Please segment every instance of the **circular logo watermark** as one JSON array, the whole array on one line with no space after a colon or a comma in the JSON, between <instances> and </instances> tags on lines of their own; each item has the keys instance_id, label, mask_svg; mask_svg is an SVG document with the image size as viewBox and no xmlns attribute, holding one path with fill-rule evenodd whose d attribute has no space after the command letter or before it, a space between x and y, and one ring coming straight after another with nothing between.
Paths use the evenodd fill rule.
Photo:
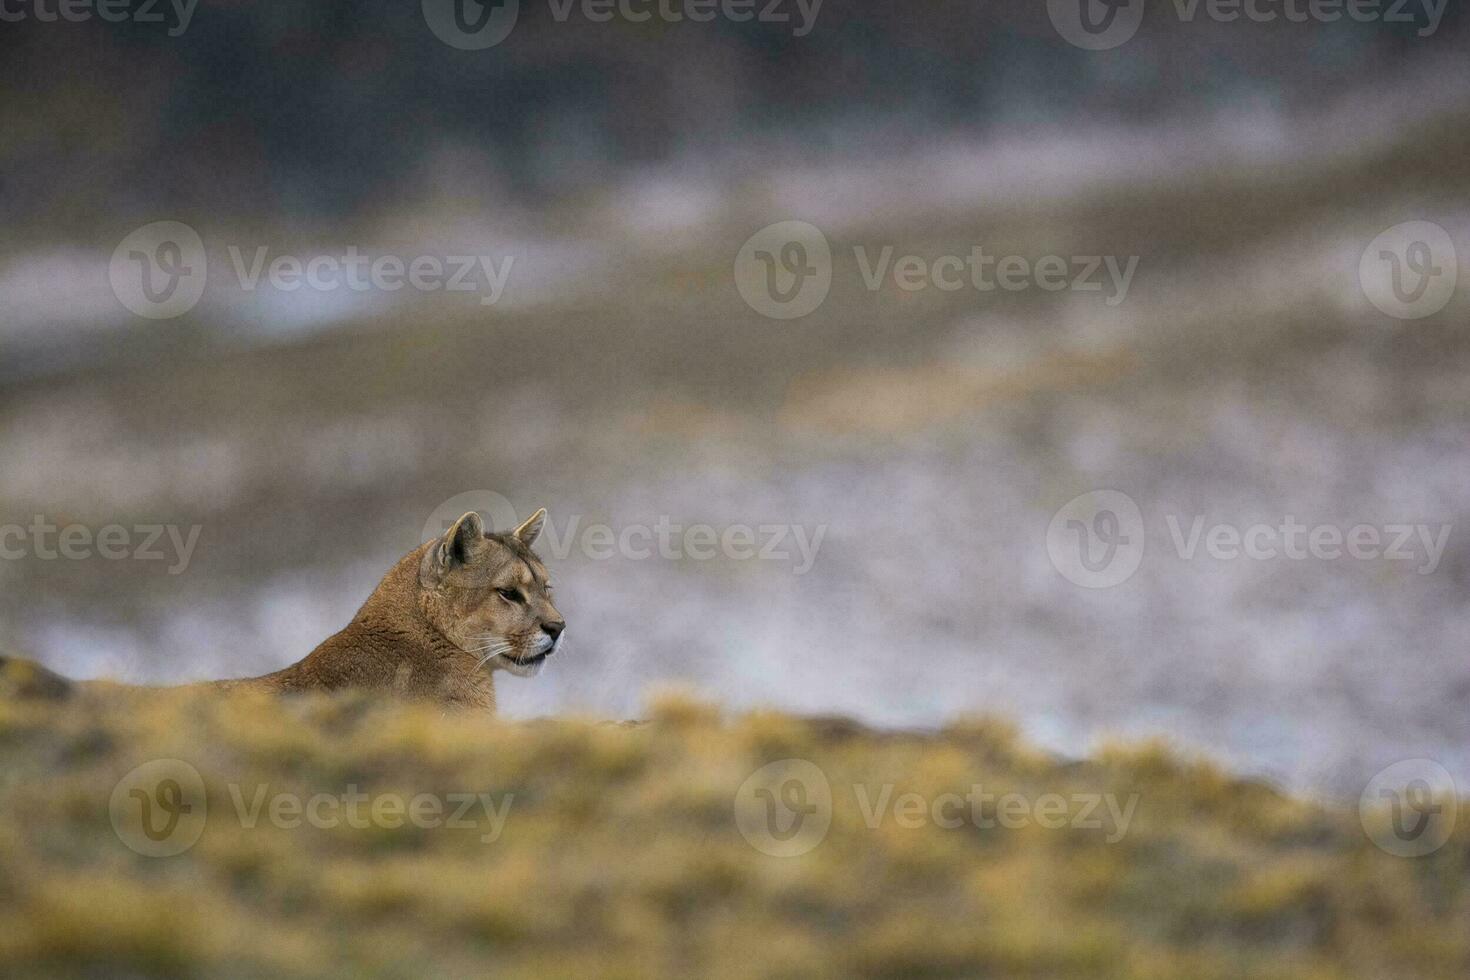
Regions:
<instances>
[{"instance_id":1,"label":"circular logo watermark","mask_svg":"<svg viewBox=\"0 0 1470 980\"><path fill-rule=\"evenodd\" d=\"M747 304L758 313L771 319L784 320L800 318L816 310L826 299L832 283L832 261L829 243L822 231L807 222L791 220L771 224L752 235L739 250L733 269L738 291Z\"/></svg>"},{"instance_id":2,"label":"circular logo watermark","mask_svg":"<svg viewBox=\"0 0 1470 980\"><path fill-rule=\"evenodd\" d=\"M1084 50L1101 51L1118 47L1130 40L1139 30L1144 11L1144 0L1047 0L1047 11L1055 29L1068 42Z\"/></svg>"},{"instance_id":3,"label":"circular logo watermark","mask_svg":"<svg viewBox=\"0 0 1470 980\"><path fill-rule=\"evenodd\" d=\"M519 9L519 0L422 0L421 6L424 18L433 34L446 44L460 50L473 51L484 50L499 44L509 36L517 21Z\"/></svg>"},{"instance_id":4,"label":"circular logo watermark","mask_svg":"<svg viewBox=\"0 0 1470 980\"><path fill-rule=\"evenodd\" d=\"M823 841L830 827L832 812L832 796L829 782L821 769L805 759L790 758L773 762L758 769L743 782L735 796L734 811L737 828L749 844L762 853L777 857L795 857L811 851Z\"/></svg>"},{"instance_id":5,"label":"circular logo watermark","mask_svg":"<svg viewBox=\"0 0 1470 980\"><path fill-rule=\"evenodd\" d=\"M521 523L512 505L504 496L489 490L472 490L451 497L438 505L424 524L420 541L425 542L442 536L453 527L456 521L466 513L472 511L478 512L484 521L487 530L503 532L515 529Z\"/></svg>"},{"instance_id":6,"label":"circular logo watermark","mask_svg":"<svg viewBox=\"0 0 1470 980\"><path fill-rule=\"evenodd\" d=\"M1457 819L1459 802L1456 785L1450 773L1439 763L1426 759L1412 759L1393 764L1375 775L1364 790L1360 800L1360 819L1367 836L1381 849L1396 856L1413 857L1428 855L1443 846L1451 836Z\"/></svg>"},{"instance_id":7,"label":"circular logo watermark","mask_svg":"<svg viewBox=\"0 0 1470 980\"><path fill-rule=\"evenodd\" d=\"M1144 554L1146 539L1142 515L1136 503L1124 493L1113 490L1099 490L1082 494L1064 505L1051 520L1046 537L1047 551L1053 566L1068 580L1082 587L1097 589L1109 588L1125 582L1138 570Z\"/></svg>"},{"instance_id":8,"label":"circular logo watermark","mask_svg":"<svg viewBox=\"0 0 1470 980\"><path fill-rule=\"evenodd\" d=\"M198 841L204 830L208 809L205 787L199 772L189 763L176 759L156 759L134 768L119 781L112 792L109 805L111 823L119 840L133 851L148 857L171 857L187 851Z\"/></svg>"},{"instance_id":9,"label":"circular logo watermark","mask_svg":"<svg viewBox=\"0 0 1470 980\"><path fill-rule=\"evenodd\" d=\"M1359 266L1359 279L1362 290L1371 303L1382 312L1395 318L1409 320L1431 316L1444 308L1453 296L1458 281L1458 260L1455 245L1449 233L1440 225L1427 221L1410 221L1392 227L1375 238L1363 252Z\"/></svg>"},{"instance_id":10,"label":"circular logo watermark","mask_svg":"<svg viewBox=\"0 0 1470 980\"><path fill-rule=\"evenodd\" d=\"M147 225L132 232L117 246L109 263L109 280L114 295L131 312L149 319L170 319L187 313L200 301L207 283L207 257L203 241L194 229L180 222L164 221Z\"/></svg>"}]
</instances>

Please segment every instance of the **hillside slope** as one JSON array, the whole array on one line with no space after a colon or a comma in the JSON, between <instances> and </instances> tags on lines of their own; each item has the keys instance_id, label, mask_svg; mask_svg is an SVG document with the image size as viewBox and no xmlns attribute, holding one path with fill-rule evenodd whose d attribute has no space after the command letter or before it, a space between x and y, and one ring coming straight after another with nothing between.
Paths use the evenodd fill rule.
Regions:
<instances>
[{"instance_id":1,"label":"hillside slope","mask_svg":"<svg viewBox=\"0 0 1470 980\"><path fill-rule=\"evenodd\" d=\"M872 731L841 720L754 714L726 720L712 707L675 697L657 701L643 726L570 720L510 724L345 698L282 703L97 689L60 701L0 695L0 966L5 976L132 975L387 975L829 977L1462 977L1470 967L1468 809L1462 803L1458 834L1430 857L1390 856L1370 842L1353 810L1293 799L1153 746L1106 749L1091 761L1066 763L1027 749L999 722L964 721L933 735ZM788 819L766 822L776 800Z\"/></svg>"}]
</instances>

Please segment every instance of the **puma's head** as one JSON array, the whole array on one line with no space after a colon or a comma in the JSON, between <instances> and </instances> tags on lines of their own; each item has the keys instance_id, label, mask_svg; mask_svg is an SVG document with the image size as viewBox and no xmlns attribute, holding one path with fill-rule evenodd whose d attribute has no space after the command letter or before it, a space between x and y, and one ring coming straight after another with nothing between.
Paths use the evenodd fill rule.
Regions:
<instances>
[{"instance_id":1,"label":"puma's head","mask_svg":"<svg viewBox=\"0 0 1470 980\"><path fill-rule=\"evenodd\" d=\"M510 533L487 532L478 513L465 513L445 535L427 545L419 568L425 612L432 624L461 649L477 656L484 665L520 676L535 676L544 662L559 646L565 623L552 601L546 568L530 547L542 529L546 514L544 508Z\"/></svg>"}]
</instances>

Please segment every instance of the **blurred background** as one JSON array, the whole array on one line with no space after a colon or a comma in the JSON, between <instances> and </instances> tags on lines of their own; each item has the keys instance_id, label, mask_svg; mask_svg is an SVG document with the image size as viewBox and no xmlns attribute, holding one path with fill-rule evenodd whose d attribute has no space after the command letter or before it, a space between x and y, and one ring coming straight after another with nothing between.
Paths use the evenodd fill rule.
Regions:
<instances>
[{"instance_id":1,"label":"blurred background","mask_svg":"<svg viewBox=\"0 0 1470 980\"><path fill-rule=\"evenodd\" d=\"M1075 754L1106 736L1159 734L1282 784L1354 796L1383 765L1424 755L1470 782L1470 302L1453 277L1470 253L1470 51L1462 8L1381 4L1375 17L1288 17L1307 3L1258 4L1276 19L1219 18L1203 3L1134 3L1098 34L1077 33L1078 4L777 2L754 17L671 18L683 4L502 3L140 4L63 18L28 0L0 29L0 527L55 526L49 547L28 530L0 538L0 645L73 675L159 683L266 672L297 660L347 621L390 564L455 511L480 507L500 523L548 506L547 556L569 626L566 648L536 680L501 679L503 713L637 717L650 686L686 683L734 708L764 704L918 728L971 712L1009 715L1044 746ZM1221 558L1176 544L1196 527L1276 527L1292 518L1310 527L1448 527L1438 556L1415 535L1410 559ZM1123 522L1136 569L1101 588L1057 554L1074 516L1107 544L1110 525L1073 499L1103 489L1127 496L1138 516ZM984 289L955 263L978 248L1033 270ZM735 535L717 548L645 545L660 526ZM446 273L433 288L403 281L417 261ZM69 524L93 542L50 559ZM1395 261L1410 271L1396 302L1382 287ZM348 280L351 255L384 274Z\"/></svg>"}]
</instances>

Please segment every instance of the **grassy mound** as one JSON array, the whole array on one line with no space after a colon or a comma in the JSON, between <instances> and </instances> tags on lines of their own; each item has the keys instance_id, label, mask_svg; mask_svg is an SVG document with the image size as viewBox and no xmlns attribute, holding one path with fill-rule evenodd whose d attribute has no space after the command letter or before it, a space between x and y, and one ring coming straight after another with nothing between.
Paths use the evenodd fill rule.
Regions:
<instances>
[{"instance_id":1,"label":"grassy mound","mask_svg":"<svg viewBox=\"0 0 1470 980\"><path fill-rule=\"evenodd\" d=\"M0 974L11 976L120 975L477 975L559 977L1464 977L1470 970L1468 807L1449 843L1422 859L1390 856L1367 839L1355 810L1297 800L1153 746L1111 749L1086 762L1065 763L1027 748L1002 724L975 720L932 735L875 732L847 722L763 713L728 719L709 706L671 697L654 705L647 725L615 725L576 720L513 724L349 697L288 702L95 688L63 700L0 694Z\"/></svg>"}]
</instances>

